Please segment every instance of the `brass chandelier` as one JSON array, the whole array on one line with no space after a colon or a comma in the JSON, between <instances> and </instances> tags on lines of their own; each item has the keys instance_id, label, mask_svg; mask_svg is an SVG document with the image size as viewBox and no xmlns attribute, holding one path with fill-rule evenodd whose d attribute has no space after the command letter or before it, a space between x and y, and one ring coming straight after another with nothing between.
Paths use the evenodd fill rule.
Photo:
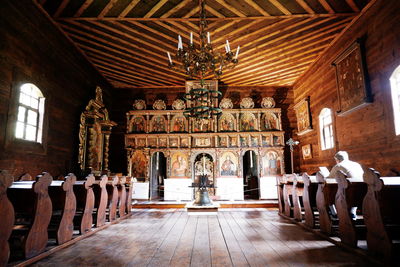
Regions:
<instances>
[{"instance_id":1,"label":"brass chandelier","mask_svg":"<svg viewBox=\"0 0 400 267\"><path fill-rule=\"evenodd\" d=\"M178 46L176 58L182 71L191 79L196 78L200 78L200 88L192 89L184 96L188 102L188 106L184 113L185 116L197 119L207 119L222 112L218 105L218 98L222 95L220 91L216 90L211 90L206 84L204 80L205 76L213 75L218 79L222 72L223 68L233 68L238 62L238 58L240 46L238 46L235 53L230 49L230 45L228 40L226 40L225 49L225 53L214 52L211 42L210 33L206 31L207 25L205 10L205 0L199 0L200 10L199 32L200 40L200 45L198 48L193 42L193 32L190 33L190 42L187 47L183 46L182 38L178 34ZM169 69L178 69L171 59L171 54L167 52Z\"/></svg>"},{"instance_id":2,"label":"brass chandelier","mask_svg":"<svg viewBox=\"0 0 400 267\"><path fill-rule=\"evenodd\" d=\"M205 8L205 0L199 0L200 8L200 17L199 26L200 30L199 34L200 38L200 47L196 47L193 42L193 32L190 33L190 42L187 47L187 48L183 46L181 35L178 35L178 47L176 55L177 61L181 62L180 67L190 78L199 77L202 79L208 75L214 74L218 79L221 74L224 67L233 68L238 62L238 58L240 46L238 46L235 53L230 49L230 45L228 40L226 40L225 49L225 54L214 52L211 42L210 33L206 31L207 27ZM169 68L176 69L176 65L172 62L171 54L167 52Z\"/></svg>"}]
</instances>

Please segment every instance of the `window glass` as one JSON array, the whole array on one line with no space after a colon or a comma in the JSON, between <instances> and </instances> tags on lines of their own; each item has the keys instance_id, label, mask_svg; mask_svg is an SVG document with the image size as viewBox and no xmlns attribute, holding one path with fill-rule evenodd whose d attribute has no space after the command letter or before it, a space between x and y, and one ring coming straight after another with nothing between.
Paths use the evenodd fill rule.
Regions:
<instances>
[{"instance_id":1,"label":"window glass","mask_svg":"<svg viewBox=\"0 0 400 267\"><path fill-rule=\"evenodd\" d=\"M42 142L42 132L44 109L44 98L42 93L38 87L31 83L25 83L20 87L18 112L16 125L15 132L15 137L29 141Z\"/></svg>"},{"instance_id":2,"label":"window glass","mask_svg":"<svg viewBox=\"0 0 400 267\"><path fill-rule=\"evenodd\" d=\"M327 108L324 108L321 112L319 116L320 129L321 147L322 150L330 149L334 147L333 137L332 116L331 110Z\"/></svg>"},{"instance_id":3,"label":"window glass","mask_svg":"<svg viewBox=\"0 0 400 267\"><path fill-rule=\"evenodd\" d=\"M391 88L392 102L394 118L395 130L396 135L400 135L400 67L399 65L393 73L390 79L391 84Z\"/></svg>"}]
</instances>

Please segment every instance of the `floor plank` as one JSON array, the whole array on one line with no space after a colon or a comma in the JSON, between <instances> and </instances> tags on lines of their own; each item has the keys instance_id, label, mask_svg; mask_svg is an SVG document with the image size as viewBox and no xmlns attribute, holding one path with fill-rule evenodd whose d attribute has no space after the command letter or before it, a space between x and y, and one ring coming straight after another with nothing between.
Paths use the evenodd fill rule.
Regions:
<instances>
[{"instance_id":1,"label":"floor plank","mask_svg":"<svg viewBox=\"0 0 400 267\"><path fill-rule=\"evenodd\" d=\"M66 248L61 250L38 262L34 266L178 266L353 266L374 266L365 259L355 254L351 254L322 239L318 236L280 217L276 210L260 209L221 209L217 215L188 215L184 209L142 210L134 210L132 217L120 222L94 234Z\"/></svg>"}]
</instances>

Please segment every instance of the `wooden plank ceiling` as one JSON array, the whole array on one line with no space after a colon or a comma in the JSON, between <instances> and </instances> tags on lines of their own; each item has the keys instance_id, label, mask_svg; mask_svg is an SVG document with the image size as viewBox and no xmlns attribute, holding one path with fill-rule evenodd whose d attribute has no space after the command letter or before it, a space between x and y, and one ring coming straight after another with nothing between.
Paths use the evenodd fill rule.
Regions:
<instances>
[{"instance_id":1,"label":"wooden plank ceiling","mask_svg":"<svg viewBox=\"0 0 400 267\"><path fill-rule=\"evenodd\" d=\"M179 33L186 45L189 41L189 33L193 31L195 44L199 44L198 25L199 9L198 0L42 0L36 0L58 24L109 82L116 88L144 88L176 86L183 86L186 77L182 72L170 70L167 63L166 52L176 53L177 37ZM224 52L225 39L229 40L232 48L240 47L239 64L233 69L224 71L220 81L229 85L255 85L290 86L298 78L360 11L367 4L368 0L207 0L206 7L208 26L214 51Z\"/></svg>"}]
</instances>

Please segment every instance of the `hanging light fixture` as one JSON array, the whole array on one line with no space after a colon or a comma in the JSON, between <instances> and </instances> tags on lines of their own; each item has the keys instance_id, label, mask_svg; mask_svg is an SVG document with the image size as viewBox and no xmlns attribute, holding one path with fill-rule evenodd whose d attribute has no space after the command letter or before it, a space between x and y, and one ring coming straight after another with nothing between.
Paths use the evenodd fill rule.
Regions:
<instances>
[{"instance_id":1,"label":"hanging light fixture","mask_svg":"<svg viewBox=\"0 0 400 267\"><path fill-rule=\"evenodd\" d=\"M218 79L225 67L232 68L238 63L238 57L241 46L238 46L235 53L230 49L230 45L228 40L226 40L225 49L225 53L214 52L211 42L210 33L206 31L207 25L205 10L205 0L199 0L200 10L199 32L200 40L200 46L197 48L193 42L193 33L190 31L190 42L187 47L183 46L182 38L178 34L178 47L176 55L177 60L181 68L190 79L195 78L200 78L200 88L193 88L184 96L188 103L187 108L184 112L184 116L199 119L208 119L213 116L220 114L223 111L218 107L218 103L217 99L222 95L220 91L211 89L204 80L205 77L212 74ZM178 69L172 60L171 54L167 52L169 69Z\"/></svg>"},{"instance_id":2,"label":"hanging light fixture","mask_svg":"<svg viewBox=\"0 0 400 267\"><path fill-rule=\"evenodd\" d=\"M235 53L230 49L230 45L228 40L226 40L225 49L225 54L214 52L211 42L211 38L210 33L206 31L207 27L205 8L205 0L199 0L200 10L200 19L199 26L200 30L199 34L200 38L200 47L196 47L193 41L193 32L190 33L190 42L188 46L184 48L181 36L178 34L178 47L176 57L180 64L183 71L191 78L199 77L201 79L208 75L214 74L218 79L224 67L233 68L238 62L238 57L240 49L240 46L238 46ZM172 60L171 54L167 51L168 60L168 64L171 69L175 69L176 67Z\"/></svg>"}]
</instances>

